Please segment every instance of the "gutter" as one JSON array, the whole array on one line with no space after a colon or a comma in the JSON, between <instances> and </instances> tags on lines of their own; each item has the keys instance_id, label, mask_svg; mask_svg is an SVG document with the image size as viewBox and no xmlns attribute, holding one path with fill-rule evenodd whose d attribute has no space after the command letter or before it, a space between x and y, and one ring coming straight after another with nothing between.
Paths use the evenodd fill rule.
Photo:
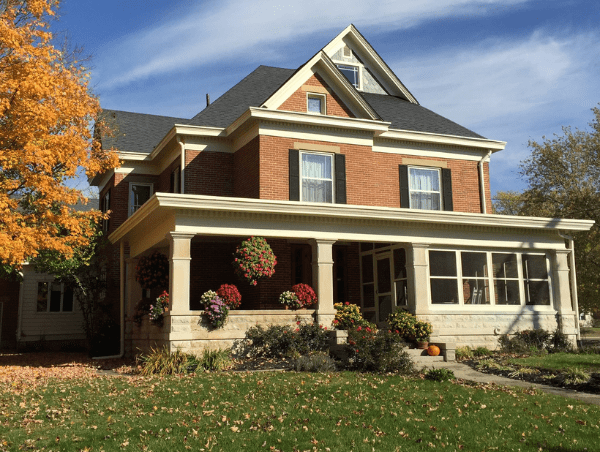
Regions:
<instances>
[{"instance_id":1,"label":"gutter","mask_svg":"<svg viewBox=\"0 0 600 452\"><path fill-rule=\"evenodd\" d=\"M484 172L483 165L485 160L490 158L493 150L489 150L487 154L480 160L478 164L480 185L480 196L482 213L485 214L487 213L486 204L485 189Z\"/></svg>"}]
</instances>

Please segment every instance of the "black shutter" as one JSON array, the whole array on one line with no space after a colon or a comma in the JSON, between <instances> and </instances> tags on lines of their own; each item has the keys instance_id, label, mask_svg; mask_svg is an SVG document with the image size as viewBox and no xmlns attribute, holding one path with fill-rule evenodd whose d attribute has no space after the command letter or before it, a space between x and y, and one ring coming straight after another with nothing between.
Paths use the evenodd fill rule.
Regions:
<instances>
[{"instance_id":1,"label":"black shutter","mask_svg":"<svg viewBox=\"0 0 600 452\"><path fill-rule=\"evenodd\" d=\"M299 151L295 149L289 149L289 201L300 201L300 178L299 155Z\"/></svg>"},{"instance_id":2,"label":"black shutter","mask_svg":"<svg viewBox=\"0 0 600 452\"><path fill-rule=\"evenodd\" d=\"M335 154L335 185L336 189L335 198L335 204L346 204L346 182L345 159L345 155L341 154Z\"/></svg>"},{"instance_id":3,"label":"black shutter","mask_svg":"<svg viewBox=\"0 0 600 452\"><path fill-rule=\"evenodd\" d=\"M399 165L399 173L400 195L400 208L410 208L409 180L408 171L408 165Z\"/></svg>"},{"instance_id":4,"label":"black shutter","mask_svg":"<svg viewBox=\"0 0 600 452\"><path fill-rule=\"evenodd\" d=\"M442 168L442 183L443 203L443 207L445 211L453 211L452 186L451 170L448 168Z\"/></svg>"}]
</instances>

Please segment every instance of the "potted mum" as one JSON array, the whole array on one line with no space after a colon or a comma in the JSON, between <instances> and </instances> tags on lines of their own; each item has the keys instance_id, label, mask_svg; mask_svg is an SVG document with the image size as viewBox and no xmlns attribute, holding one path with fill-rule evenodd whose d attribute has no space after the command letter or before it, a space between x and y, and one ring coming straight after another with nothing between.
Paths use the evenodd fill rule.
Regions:
<instances>
[{"instance_id":1,"label":"potted mum","mask_svg":"<svg viewBox=\"0 0 600 452\"><path fill-rule=\"evenodd\" d=\"M155 303L150 305L149 310L149 315L150 321L154 324L158 325L162 325L163 321L163 314L169 311L168 304L169 306L169 295L166 291L162 291L164 292L157 298Z\"/></svg>"},{"instance_id":2,"label":"potted mum","mask_svg":"<svg viewBox=\"0 0 600 452\"><path fill-rule=\"evenodd\" d=\"M271 248L265 239L261 237L250 237L239 245L234 254L234 259L232 263L236 275L241 279L246 281L251 285L257 286L258 280L265 277L271 277L274 273L277 262L276 257Z\"/></svg>"},{"instance_id":3,"label":"potted mum","mask_svg":"<svg viewBox=\"0 0 600 452\"><path fill-rule=\"evenodd\" d=\"M229 309L226 303L213 291L207 291L201 296L201 301L204 305L204 314L211 326L216 329L224 326L227 320L229 312Z\"/></svg>"},{"instance_id":4,"label":"potted mum","mask_svg":"<svg viewBox=\"0 0 600 452\"><path fill-rule=\"evenodd\" d=\"M286 307L294 310L309 307L313 305L317 302L317 298L313 289L308 285L300 283L293 286L291 291L287 291L282 293L279 298L280 303L284 304Z\"/></svg>"},{"instance_id":5,"label":"potted mum","mask_svg":"<svg viewBox=\"0 0 600 452\"><path fill-rule=\"evenodd\" d=\"M235 285L223 284L219 288L215 293L223 300L230 310L237 309L241 305L241 301L242 297L239 291Z\"/></svg>"}]
</instances>

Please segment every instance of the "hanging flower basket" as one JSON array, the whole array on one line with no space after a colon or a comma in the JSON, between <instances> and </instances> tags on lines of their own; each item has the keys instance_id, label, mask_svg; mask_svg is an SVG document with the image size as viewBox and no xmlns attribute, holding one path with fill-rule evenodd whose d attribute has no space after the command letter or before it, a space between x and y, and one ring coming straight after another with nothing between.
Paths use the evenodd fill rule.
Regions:
<instances>
[{"instance_id":1,"label":"hanging flower basket","mask_svg":"<svg viewBox=\"0 0 600 452\"><path fill-rule=\"evenodd\" d=\"M277 262L276 257L271 248L265 239L261 237L251 237L241 243L236 250L234 254L234 259L232 263L236 275L241 279L248 282L251 285L257 285L258 280L265 277L271 277L274 273Z\"/></svg>"},{"instance_id":2,"label":"hanging flower basket","mask_svg":"<svg viewBox=\"0 0 600 452\"><path fill-rule=\"evenodd\" d=\"M156 288L163 289L167 289L169 285L169 262L167 257L163 254L157 251L148 256L141 257L136 267L136 280L143 289L152 289Z\"/></svg>"}]
</instances>

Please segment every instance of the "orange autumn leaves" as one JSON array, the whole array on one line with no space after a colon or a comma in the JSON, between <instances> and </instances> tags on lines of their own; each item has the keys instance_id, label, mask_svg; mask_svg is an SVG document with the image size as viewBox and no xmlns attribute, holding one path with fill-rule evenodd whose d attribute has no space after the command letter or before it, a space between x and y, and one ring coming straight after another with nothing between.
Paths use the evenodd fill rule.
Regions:
<instances>
[{"instance_id":1,"label":"orange autumn leaves","mask_svg":"<svg viewBox=\"0 0 600 452\"><path fill-rule=\"evenodd\" d=\"M48 30L48 19L55 14L57 0L8 0L0 10L0 263L16 266L44 250L56 251L69 257L75 247L86 245L101 214L97 211L77 212L72 207L77 203L86 201L81 192L64 184L82 168L89 177L117 166L118 160L115 152L105 152L92 140L91 125L100 111L99 101L89 91L89 72L77 61L52 45L52 35Z\"/></svg>"}]
</instances>

